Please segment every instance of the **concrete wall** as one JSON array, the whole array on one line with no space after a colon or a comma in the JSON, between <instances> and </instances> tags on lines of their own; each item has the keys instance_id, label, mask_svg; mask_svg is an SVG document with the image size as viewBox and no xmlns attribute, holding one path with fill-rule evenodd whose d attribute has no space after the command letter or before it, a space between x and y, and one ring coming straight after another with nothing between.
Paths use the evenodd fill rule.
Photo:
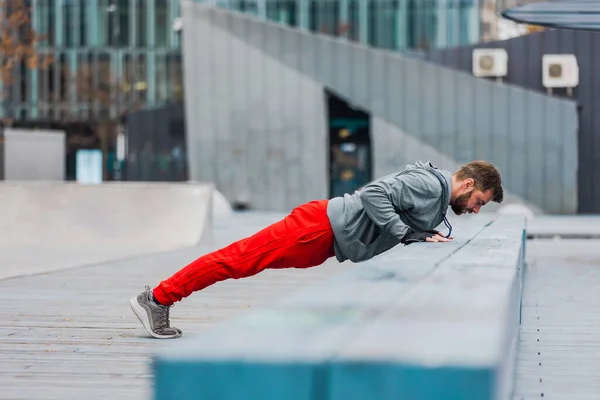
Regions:
<instances>
[{"instance_id":1,"label":"concrete wall","mask_svg":"<svg viewBox=\"0 0 600 400\"><path fill-rule=\"evenodd\" d=\"M64 132L60 131L19 129L5 128L3 134L3 179L8 181L13 180L30 180L63 181L65 177L66 137Z\"/></svg>"},{"instance_id":2,"label":"concrete wall","mask_svg":"<svg viewBox=\"0 0 600 400\"><path fill-rule=\"evenodd\" d=\"M327 197L328 177L327 165L328 145L323 89L327 88L359 107L369 111L373 117L374 178L420 159L429 160L442 167L451 169L474 159L489 159L501 169L510 198L527 200L547 212L570 213L576 211L577 119L576 104L572 101L553 98L535 92L473 78L468 74L390 52L374 49L328 36L311 34L244 15L203 5L183 2L187 130L191 180L212 180L231 202L245 197L253 208L286 210L303 201ZM551 115L561 115L561 125L544 122ZM552 154L555 161L547 165L540 163L543 154Z\"/></svg>"},{"instance_id":3,"label":"concrete wall","mask_svg":"<svg viewBox=\"0 0 600 400\"><path fill-rule=\"evenodd\" d=\"M190 179L201 181L213 181L230 202L247 202L255 209L282 210L311 199L325 197L327 192L327 139L325 119L325 100L322 85L272 57L266 57L260 48L253 46L266 40L261 29L245 36L241 22L231 26L234 32L223 28L233 15L225 11L187 4L184 13L184 49L186 92L186 116ZM254 26L260 28L262 23L253 21ZM205 18L209 15L214 19L214 24Z\"/></svg>"}]
</instances>

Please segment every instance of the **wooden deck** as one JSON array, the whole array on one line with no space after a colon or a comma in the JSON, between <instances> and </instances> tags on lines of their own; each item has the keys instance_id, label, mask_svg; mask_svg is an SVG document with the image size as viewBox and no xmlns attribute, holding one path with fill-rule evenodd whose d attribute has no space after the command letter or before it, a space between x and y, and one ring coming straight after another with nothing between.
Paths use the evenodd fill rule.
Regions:
<instances>
[{"instance_id":1,"label":"wooden deck","mask_svg":"<svg viewBox=\"0 0 600 400\"><path fill-rule=\"evenodd\" d=\"M552 399L569 400L600 399L600 393L600 301L600 240L535 240L528 243L528 263L523 290L523 314L518 355L517 375L514 400ZM580 219L581 232L591 231L598 227L586 226Z\"/></svg>"},{"instance_id":2,"label":"wooden deck","mask_svg":"<svg viewBox=\"0 0 600 400\"><path fill-rule=\"evenodd\" d=\"M144 289L144 285L154 285L206 251L253 232L280 217L272 214L247 214L216 228L216 241L213 245L110 263L0 281L0 399L151 399L149 358L158 348L172 342L151 339L129 308L128 299ZM240 314L253 307L268 304L305 286L330 276L347 267L333 260L317 268L305 270L268 271L251 278L222 282L190 296L172 309L172 323L183 330L185 336L197 334L219 322Z\"/></svg>"},{"instance_id":3,"label":"wooden deck","mask_svg":"<svg viewBox=\"0 0 600 400\"><path fill-rule=\"evenodd\" d=\"M0 280L0 399L151 399L151 378L148 358L158 349L173 342L150 339L127 305L129 298L141 291L145 284L153 285L206 251L252 232L282 216L251 213L216 227L216 244L209 246L25 277ZM541 398L587 399L600 397L597 374L600 323L597 317L600 269L599 240L547 241L528 243L529 265L524 287L523 316L515 400ZM223 282L191 296L173 308L173 324L183 329L186 337L197 335L219 322L246 312L251 308L271 303L284 296L346 269L347 265L331 261L320 267L307 270L268 271L252 278Z\"/></svg>"}]
</instances>

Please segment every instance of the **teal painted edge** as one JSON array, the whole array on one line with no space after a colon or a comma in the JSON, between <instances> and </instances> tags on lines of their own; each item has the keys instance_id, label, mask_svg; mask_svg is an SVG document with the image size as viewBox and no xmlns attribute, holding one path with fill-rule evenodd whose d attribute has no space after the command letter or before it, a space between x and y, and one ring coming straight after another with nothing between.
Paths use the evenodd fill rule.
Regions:
<instances>
[{"instance_id":1,"label":"teal painted edge","mask_svg":"<svg viewBox=\"0 0 600 400\"><path fill-rule=\"evenodd\" d=\"M257 362L241 360L177 360L154 358L152 365L154 376L154 400L200 400L204 399L235 400L245 399L276 400L328 400L321 395L326 391L326 364L293 362Z\"/></svg>"},{"instance_id":2,"label":"teal painted edge","mask_svg":"<svg viewBox=\"0 0 600 400\"><path fill-rule=\"evenodd\" d=\"M527 230L523 228L522 239L521 255L520 259L521 267L520 265L521 270L521 274L520 278L521 280L520 285L519 302L520 300L519 315L519 326L522 322L522 309L523 303L522 305L523 295L523 285L525 280L525 276L527 271L526 255L527 241Z\"/></svg>"},{"instance_id":3,"label":"teal painted edge","mask_svg":"<svg viewBox=\"0 0 600 400\"><path fill-rule=\"evenodd\" d=\"M344 362L331 366L330 379L330 392L327 400L370 400L374 399L383 400L402 399L435 400L490 400L494 398L495 388L495 367L472 368L460 367L449 367L429 368L421 366L391 363Z\"/></svg>"},{"instance_id":4,"label":"teal painted edge","mask_svg":"<svg viewBox=\"0 0 600 400\"><path fill-rule=\"evenodd\" d=\"M425 400L490 400L494 398L495 388L495 367L446 367L432 368L388 362L347 362L331 363L257 362L238 360L225 361L213 360L170 360L154 359L153 366L155 378L154 400L218 399L223 400L255 399L268 400L387 400L402 398Z\"/></svg>"}]
</instances>

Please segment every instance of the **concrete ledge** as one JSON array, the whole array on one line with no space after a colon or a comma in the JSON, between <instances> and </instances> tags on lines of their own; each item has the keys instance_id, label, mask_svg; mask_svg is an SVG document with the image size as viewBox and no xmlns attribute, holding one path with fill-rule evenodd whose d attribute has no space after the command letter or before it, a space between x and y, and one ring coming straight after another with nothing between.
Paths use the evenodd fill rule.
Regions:
<instances>
[{"instance_id":1,"label":"concrete ledge","mask_svg":"<svg viewBox=\"0 0 600 400\"><path fill-rule=\"evenodd\" d=\"M508 398L511 394L514 371L514 355L520 317L521 276L524 253L524 218L493 216L462 217L454 223L456 240L444 245L422 243L406 247L401 246L370 261L356 265L350 264L347 272L295 294L269 308L258 310L226 323L199 337L188 337L162 350L153 361L156 400L197 398L285 400L440 399L491 399Z\"/></svg>"}]
</instances>

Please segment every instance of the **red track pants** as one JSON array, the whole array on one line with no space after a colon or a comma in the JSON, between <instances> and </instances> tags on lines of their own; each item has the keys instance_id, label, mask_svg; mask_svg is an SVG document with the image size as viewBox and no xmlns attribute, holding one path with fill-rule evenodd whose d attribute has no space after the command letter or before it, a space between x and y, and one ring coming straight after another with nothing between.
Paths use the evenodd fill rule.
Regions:
<instances>
[{"instance_id":1,"label":"red track pants","mask_svg":"<svg viewBox=\"0 0 600 400\"><path fill-rule=\"evenodd\" d=\"M296 208L282 220L271 225L251 236L233 243L219 250L200 257L158 285L153 291L155 297L162 305L170 305L195 292L220 281L231 278L237 279L252 276L268 268L306 268L319 265L334 255L333 245L334 239L333 232L326 211L328 200L318 200L304 204Z\"/></svg>"}]
</instances>

